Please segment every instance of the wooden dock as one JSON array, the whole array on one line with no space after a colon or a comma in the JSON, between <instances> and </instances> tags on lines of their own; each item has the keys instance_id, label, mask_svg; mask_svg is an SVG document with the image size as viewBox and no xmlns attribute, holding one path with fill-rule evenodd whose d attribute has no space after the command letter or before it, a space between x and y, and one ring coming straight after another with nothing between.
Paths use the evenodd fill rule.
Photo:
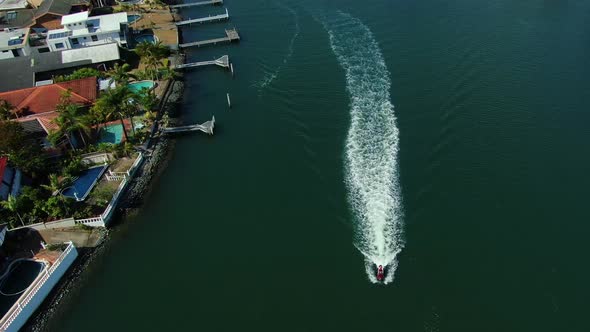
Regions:
<instances>
[{"instance_id":1,"label":"wooden dock","mask_svg":"<svg viewBox=\"0 0 590 332\"><path fill-rule=\"evenodd\" d=\"M212 44L215 44L223 42L231 42L235 40L238 41L240 40L239 34L235 28L233 29L227 29L225 30L226 34L226 37L206 40L194 42L179 44L180 49L181 48L194 47L194 46L199 47Z\"/></svg>"},{"instance_id":2,"label":"wooden dock","mask_svg":"<svg viewBox=\"0 0 590 332\"><path fill-rule=\"evenodd\" d=\"M203 1L191 3L179 4L175 5L171 5L168 7L172 9L179 8L192 7L197 6L214 5L218 5L223 4L223 0L212 0L210 1Z\"/></svg>"},{"instance_id":3,"label":"wooden dock","mask_svg":"<svg viewBox=\"0 0 590 332\"><path fill-rule=\"evenodd\" d=\"M202 124L189 125L185 126L161 128L161 129L164 134L178 133L187 132L197 131L201 131L210 135L213 135L213 132L215 124L215 118L213 115L212 120L206 122Z\"/></svg>"},{"instance_id":4,"label":"wooden dock","mask_svg":"<svg viewBox=\"0 0 590 332\"><path fill-rule=\"evenodd\" d=\"M174 23L178 26L188 25L196 23L205 23L209 22L218 21L229 19L229 16L227 8L226 9L224 14L214 15L195 19L191 19L178 22Z\"/></svg>"},{"instance_id":5,"label":"wooden dock","mask_svg":"<svg viewBox=\"0 0 590 332\"><path fill-rule=\"evenodd\" d=\"M217 59L209 61L205 61L189 63L176 65L175 69L182 69L198 67L202 66L215 65L226 68L230 68L229 55L225 55Z\"/></svg>"}]
</instances>

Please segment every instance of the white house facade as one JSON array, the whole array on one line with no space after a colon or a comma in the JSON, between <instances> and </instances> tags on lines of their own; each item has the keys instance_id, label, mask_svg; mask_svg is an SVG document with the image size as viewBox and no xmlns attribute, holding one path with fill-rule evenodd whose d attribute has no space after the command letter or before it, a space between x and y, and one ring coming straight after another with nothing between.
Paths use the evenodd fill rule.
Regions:
<instances>
[{"instance_id":1,"label":"white house facade","mask_svg":"<svg viewBox=\"0 0 590 332\"><path fill-rule=\"evenodd\" d=\"M120 45L127 45L127 40L128 28L127 13L123 12L119 13L89 17L88 12L82 12L63 16L61 22L63 28L48 31L47 44L51 51L60 51L68 49L74 49L116 42Z\"/></svg>"}]
</instances>

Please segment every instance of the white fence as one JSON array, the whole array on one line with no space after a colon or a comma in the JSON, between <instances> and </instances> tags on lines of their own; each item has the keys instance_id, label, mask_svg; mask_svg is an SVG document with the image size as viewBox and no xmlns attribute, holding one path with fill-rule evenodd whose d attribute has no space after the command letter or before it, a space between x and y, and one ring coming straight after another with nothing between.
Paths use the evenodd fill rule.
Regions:
<instances>
[{"instance_id":1,"label":"white fence","mask_svg":"<svg viewBox=\"0 0 590 332\"><path fill-rule=\"evenodd\" d=\"M117 181L124 180L130 174L129 171L125 172L113 172L109 170L109 171L106 175L106 179L109 181Z\"/></svg>"},{"instance_id":2,"label":"white fence","mask_svg":"<svg viewBox=\"0 0 590 332\"><path fill-rule=\"evenodd\" d=\"M68 246L57 259L49 268L46 267L35 279L23 294L17 300L0 321L0 331L11 332L17 332L26 322L47 296L51 290L71 265L78 255L77 251L72 242L68 242Z\"/></svg>"}]
</instances>

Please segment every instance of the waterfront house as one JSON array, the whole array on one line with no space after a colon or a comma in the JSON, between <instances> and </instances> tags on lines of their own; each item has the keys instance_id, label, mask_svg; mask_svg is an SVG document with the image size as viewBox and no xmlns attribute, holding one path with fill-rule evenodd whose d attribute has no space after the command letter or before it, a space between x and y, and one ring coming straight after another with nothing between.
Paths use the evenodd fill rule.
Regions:
<instances>
[{"instance_id":1,"label":"waterfront house","mask_svg":"<svg viewBox=\"0 0 590 332\"><path fill-rule=\"evenodd\" d=\"M34 16L34 28L43 28L48 30L53 29L58 29L62 25L61 21L63 17L69 14L79 12L86 11L89 6L89 1L85 0L44 0L35 11Z\"/></svg>"},{"instance_id":2,"label":"waterfront house","mask_svg":"<svg viewBox=\"0 0 590 332\"><path fill-rule=\"evenodd\" d=\"M24 28L31 27L41 29L58 29L61 25L61 17L73 13L88 10L90 3L86 0L46 0L42 1L36 0L25 1L19 0L0 0L0 29L11 28Z\"/></svg>"},{"instance_id":3,"label":"waterfront house","mask_svg":"<svg viewBox=\"0 0 590 332\"><path fill-rule=\"evenodd\" d=\"M128 28L127 15L125 12L96 16L90 16L88 11L63 16L61 20L62 29L48 30L47 44L52 52L67 49L74 49L110 43L116 43L124 47L127 43Z\"/></svg>"},{"instance_id":4,"label":"waterfront house","mask_svg":"<svg viewBox=\"0 0 590 332\"><path fill-rule=\"evenodd\" d=\"M0 70L3 79L0 79L0 92L4 92L9 91L33 87L37 85L51 83L54 75L66 75L82 67L104 68L103 63L108 67L120 59L120 51L117 43L111 43L76 49L64 50L64 51L40 53L38 49L32 47L30 55L0 60ZM4 79L9 76L11 79Z\"/></svg>"},{"instance_id":5,"label":"waterfront house","mask_svg":"<svg viewBox=\"0 0 590 332\"><path fill-rule=\"evenodd\" d=\"M90 107L96 100L98 93L97 77L90 77L81 79L29 88L0 93L0 99L6 101L12 105L16 110L17 118L13 120L21 123L26 133L40 144L50 156L60 154L61 151L52 147L48 140L49 133L58 129L54 121L58 115L56 111L57 106L63 93L67 91L71 92L71 102L82 107ZM72 143L76 144L75 136Z\"/></svg>"}]
</instances>

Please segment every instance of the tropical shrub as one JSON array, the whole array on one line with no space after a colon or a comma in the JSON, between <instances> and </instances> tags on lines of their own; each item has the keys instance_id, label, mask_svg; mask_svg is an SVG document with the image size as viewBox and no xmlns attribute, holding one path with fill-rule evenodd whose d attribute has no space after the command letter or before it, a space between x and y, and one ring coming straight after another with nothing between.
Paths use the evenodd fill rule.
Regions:
<instances>
[{"instance_id":1,"label":"tropical shrub","mask_svg":"<svg viewBox=\"0 0 590 332\"><path fill-rule=\"evenodd\" d=\"M94 68L86 67L84 67L73 72L72 74L68 75L62 75L54 77L54 82L63 82L68 81L85 78L89 77L93 77L104 78L104 73Z\"/></svg>"}]
</instances>

